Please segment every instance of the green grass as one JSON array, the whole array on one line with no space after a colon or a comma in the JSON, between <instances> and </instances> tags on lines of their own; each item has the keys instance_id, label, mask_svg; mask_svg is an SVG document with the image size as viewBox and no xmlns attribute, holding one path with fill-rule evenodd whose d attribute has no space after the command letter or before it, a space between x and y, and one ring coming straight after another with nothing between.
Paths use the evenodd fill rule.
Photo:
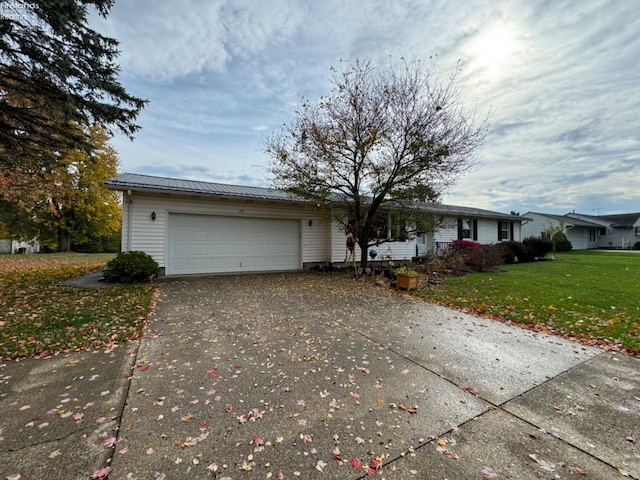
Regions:
<instances>
[{"instance_id":1,"label":"green grass","mask_svg":"<svg viewBox=\"0 0 640 480\"><path fill-rule=\"evenodd\" d=\"M129 339L139 338L153 303L154 287L146 285L116 286L95 290L81 289L59 286L60 282L101 268L114 254L33 254L29 255L0 255L0 358L14 358L51 355L56 353L88 348L107 347Z\"/></svg>"},{"instance_id":2,"label":"green grass","mask_svg":"<svg viewBox=\"0 0 640 480\"><path fill-rule=\"evenodd\" d=\"M432 301L463 309L471 313L485 315L526 325L535 329L577 338L586 343L618 347L636 355L640 354L640 304L637 299L640 288L640 254L629 252L576 251L557 255L557 261L549 261L501 266L501 273L475 273L460 277L447 278L440 286L418 290L416 294Z\"/></svg>"}]
</instances>

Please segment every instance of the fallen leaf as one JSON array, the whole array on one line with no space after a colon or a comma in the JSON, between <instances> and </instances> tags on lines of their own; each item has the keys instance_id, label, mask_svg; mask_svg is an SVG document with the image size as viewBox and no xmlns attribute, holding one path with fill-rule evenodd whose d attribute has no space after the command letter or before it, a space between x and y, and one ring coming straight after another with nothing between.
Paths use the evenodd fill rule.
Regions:
<instances>
[{"instance_id":1,"label":"fallen leaf","mask_svg":"<svg viewBox=\"0 0 640 480\"><path fill-rule=\"evenodd\" d=\"M497 479L498 475L493 468L489 467L484 467L481 472L483 476L483 480L490 480Z\"/></svg>"},{"instance_id":2,"label":"fallen leaf","mask_svg":"<svg viewBox=\"0 0 640 480\"><path fill-rule=\"evenodd\" d=\"M581 467L577 466L573 466L569 468L571 469L571 471L577 474L582 475L586 475L586 473Z\"/></svg>"},{"instance_id":3,"label":"fallen leaf","mask_svg":"<svg viewBox=\"0 0 640 480\"><path fill-rule=\"evenodd\" d=\"M381 457L376 457L371 459L369 463L369 467L375 471L379 470L382 466L383 462L382 463L383 458Z\"/></svg>"},{"instance_id":4,"label":"fallen leaf","mask_svg":"<svg viewBox=\"0 0 640 480\"><path fill-rule=\"evenodd\" d=\"M359 472L360 471L362 470L362 463L359 459L355 458L352 458L349 463L349 467L350 469L354 469Z\"/></svg>"},{"instance_id":5,"label":"fallen leaf","mask_svg":"<svg viewBox=\"0 0 640 480\"><path fill-rule=\"evenodd\" d=\"M102 479L106 478L109 474L111 470L111 467L107 466L97 470L92 474L91 479Z\"/></svg>"},{"instance_id":6,"label":"fallen leaf","mask_svg":"<svg viewBox=\"0 0 640 480\"><path fill-rule=\"evenodd\" d=\"M117 442L117 441L116 437L110 437L103 442L103 446L108 447L113 447Z\"/></svg>"},{"instance_id":7,"label":"fallen leaf","mask_svg":"<svg viewBox=\"0 0 640 480\"><path fill-rule=\"evenodd\" d=\"M556 465L548 461L538 457L536 454L529 454L529 457L535 461L542 469L550 472L554 472L556 469Z\"/></svg>"}]
</instances>

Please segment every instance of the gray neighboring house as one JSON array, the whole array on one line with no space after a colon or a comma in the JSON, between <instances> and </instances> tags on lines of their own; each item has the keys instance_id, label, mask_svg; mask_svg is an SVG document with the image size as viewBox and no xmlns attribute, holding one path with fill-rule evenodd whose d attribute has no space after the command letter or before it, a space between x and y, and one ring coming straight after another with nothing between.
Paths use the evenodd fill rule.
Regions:
<instances>
[{"instance_id":1,"label":"gray neighboring house","mask_svg":"<svg viewBox=\"0 0 640 480\"><path fill-rule=\"evenodd\" d=\"M636 242L640 242L640 213L608 215L586 215L573 212L563 215L557 215L532 212L528 212L523 215L531 219L531 221L523 225L522 232L523 237L536 236L549 229L559 230L563 232L576 250L589 249L632 249Z\"/></svg>"},{"instance_id":2,"label":"gray neighboring house","mask_svg":"<svg viewBox=\"0 0 640 480\"><path fill-rule=\"evenodd\" d=\"M297 270L319 263L343 263L345 256L345 233L327 212L320 212L308 201L291 197L286 192L267 188L221 184L127 173L123 173L105 183L106 188L122 192L122 251L142 250L152 256L159 264L165 275ZM474 208L435 204L421 204L418 206L437 216L441 220L439 229L403 241L385 242L369 248L378 250L378 259L409 260L418 255L425 255L456 239L467 239L486 244L509 240L521 240L521 227L524 217ZM356 246L356 259L361 254Z\"/></svg>"}]
</instances>

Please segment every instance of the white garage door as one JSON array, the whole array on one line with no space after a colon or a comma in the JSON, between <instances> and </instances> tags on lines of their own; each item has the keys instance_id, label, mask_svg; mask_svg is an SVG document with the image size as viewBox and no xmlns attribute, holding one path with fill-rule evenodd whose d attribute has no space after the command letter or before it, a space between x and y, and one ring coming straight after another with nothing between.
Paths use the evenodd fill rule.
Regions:
<instances>
[{"instance_id":1,"label":"white garage door","mask_svg":"<svg viewBox=\"0 0 640 480\"><path fill-rule=\"evenodd\" d=\"M181 214L169 214L168 255L167 274L178 274L291 270L299 269L301 265L300 244L300 220L251 218Z\"/></svg>"}]
</instances>

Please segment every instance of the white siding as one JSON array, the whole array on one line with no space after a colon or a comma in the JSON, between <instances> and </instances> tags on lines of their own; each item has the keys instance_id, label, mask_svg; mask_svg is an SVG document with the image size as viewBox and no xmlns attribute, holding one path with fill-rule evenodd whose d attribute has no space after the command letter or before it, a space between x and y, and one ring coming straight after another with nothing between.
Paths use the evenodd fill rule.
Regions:
<instances>
[{"instance_id":1,"label":"white siding","mask_svg":"<svg viewBox=\"0 0 640 480\"><path fill-rule=\"evenodd\" d=\"M522 226L522 238L535 237L541 236L542 233L551 229L554 231L562 231L571 243L573 248L577 250L591 248L597 245L589 243L588 239L589 229L584 227L571 227L571 219L568 219L566 223L560 221L556 219L547 217L546 215L534 213L527 213L524 215L532 220Z\"/></svg>"},{"instance_id":2,"label":"white siding","mask_svg":"<svg viewBox=\"0 0 640 480\"><path fill-rule=\"evenodd\" d=\"M449 217L446 217L440 226L434 233L433 237L435 242L451 242L457 239L458 235L457 222L457 218Z\"/></svg>"},{"instance_id":3,"label":"white siding","mask_svg":"<svg viewBox=\"0 0 640 480\"><path fill-rule=\"evenodd\" d=\"M477 218L477 238L476 242L483 244L490 244L498 242L498 219ZM451 242L458 239L458 217L446 217L441 224L439 229L434 233L433 238L434 242ZM519 241L523 238L521 230L521 224L517 221L513 221L513 240ZM510 223L510 220L501 220L504 222Z\"/></svg>"},{"instance_id":4,"label":"white siding","mask_svg":"<svg viewBox=\"0 0 640 480\"><path fill-rule=\"evenodd\" d=\"M522 225L522 238L535 237L539 237L545 231L551 228L556 229L560 229L561 225L559 221L540 214L527 212L523 215L532 219L532 221L526 222Z\"/></svg>"},{"instance_id":5,"label":"white siding","mask_svg":"<svg viewBox=\"0 0 640 480\"><path fill-rule=\"evenodd\" d=\"M415 239L402 242L385 242L377 246L373 245L369 247L368 251L375 250L379 253L375 260L385 260L389 259L396 260L405 260L410 261L416 255L416 244ZM332 220L331 237L331 262L340 263L344 262L346 251L346 234L341 230L338 222ZM355 251L356 261L360 261L361 249L356 243Z\"/></svg>"},{"instance_id":6,"label":"white siding","mask_svg":"<svg viewBox=\"0 0 640 480\"><path fill-rule=\"evenodd\" d=\"M306 211L303 216L301 229L302 233L302 241L303 263L308 263L325 262L329 261L330 253L328 240L329 230L326 220L321 215Z\"/></svg>"},{"instance_id":7,"label":"white siding","mask_svg":"<svg viewBox=\"0 0 640 480\"><path fill-rule=\"evenodd\" d=\"M169 213L176 213L218 215L253 218L270 218L293 219L300 221L302 263L331 262L340 263L344 261L346 249L346 239L337 222L328 220L328 217L303 205L255 200L224 200L205 197L182 197L175 195L152 195L133 191L130 197L125 193L123 200L122 243L122 251L139 250L147 252L164 268L166 267L166 250L168 243L168 223ZM416 240L412 239L402 242L390 242L370 247L378 252L378 259L411 260L416 254ZM430 244L428 248L433 252L434 242L449 242L457 239L457 217L448 217L433 235L429 235ZM497 220L487 219L478 219L478 242L483 243L497 243ZM514 233L515 241L521 239L519 222L514 222ZM356 245L356 260L360 259L360 250ZM156 216L155 221L150 217L154 211Z\"/></svg>"},{"instance_id":8,"label":"white siding","mask_svg":"<svg viewBox=\"0 0 640 480\"><path fill-rule=\"evenodd\" d=\"M378 246L373 246L369 248L375 250L379 253L376 259L388 259L410 261L416 256L416 244L415 239L401 242L390 242L381 244Z\"/></svg>"},{"instance_id":9,"label":"white siding","mask_svg":"<svg viewBox=\"0 0 640 480\"><path fill-rule=\"evenodd\" d=\"M165 250L168 239L168 213L187 213L246 217L279 218L299 219L301 223L303 262L320 262L327 261L326 239L327 235L326 223L321 215L303 206L255 201L217 200L206 198L151 195L133 192L131 198L131 203L128 207L126 194L123 204L123 229L122 250L142 250L152 256L162 268L166 267L166 255ZM150 218L153 211L156 215L155 222Z\"/></svg>"},{"instance_id":10,"label":"white siding","mask_svg":"<svg viewBox=\"0 0 640 480\"><path fill-rule=\"evenodd\" d=\"M330 250L331 254L330 261L333 263L340 263L344 261L347 249L346 248L346 237L345 232L341 231L339 223L335 221L332 221L330 231ZM355 249L355 255L356 261L360 261L361 250L357 243Z\"/></svg>"},{"instance_id":11,"label":"white siding","mask_svg":"<svg viewBox=\"0 0 640 480\"><path fill-rule=\"evenodd\" d=\"M477 242L483 244L490 244L498 242L498 221L490 219L477 219L478 229L478 237ZM514 236L517 236L519 233L517 228L517 224L514 224Z\"/></svg>"},{"instance_id":12,"label":"white siding","mask_svg":"<svg viewBox=\"0 0 640 480\"><path fill-rule=\"evenodd\" d=\"M571 228L566 230L566 234L567 238L572 244L572 249L578 250L587 249L588 245L588 229L582 228Z\"/></svg>"},{"instance_id":13,"label":"white siding","mask_svg":"<svg viewBox=\"0 0 640 480\"><path fill-rule=\"evenodd\" d=\"M603 236L599 236L598 244L597 246L602 248L625 249L633 248L634 244L638 241L640 241L640 237L635 235L635 229L608 228L607 230L608 234Z\"/></svg>"}]
</instances>

